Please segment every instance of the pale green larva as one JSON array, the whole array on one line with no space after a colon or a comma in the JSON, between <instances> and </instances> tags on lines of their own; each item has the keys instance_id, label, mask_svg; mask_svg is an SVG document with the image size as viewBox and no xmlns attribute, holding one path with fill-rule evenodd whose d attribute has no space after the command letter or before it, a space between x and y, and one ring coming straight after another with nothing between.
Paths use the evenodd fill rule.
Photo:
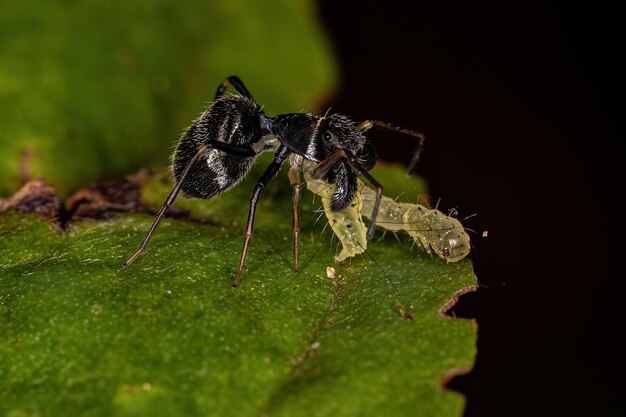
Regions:
<instances>
[{"instance_id":1,"label":"pale green larva","mask_svg":"<svg viewBox=\"0 0 626 417\"><path fill-rule=\"evenodd\" d=\"M375 225L390 231L404 231L408 234L429 253L433 252L448 262L456 262L466 257L470 251L470 239L459 220L447 215L436 209L430 209L422 205L410 203L399 203L388 197L383 196ZM361 183L359 184L360 194L363 205L362 214L369 218L372 212L375 194L373 190Z\"/></svg>"},{"instance_id":2,"label":"pale green larva","mask_svg":"<svg viewBox=\"0 0 626 417\"><path fill-rule=\"evenodd\" d=\"M434 253L448 262L456 262L467 256L470 250L470 240L459 220L447 215L436 209L430 209L418 204L406 203L399 203L388 197L383 196L376 220L376 226L391 231L405 231L428 253ZM360 216L371 217L376 192L359 181L358 191L352 204L345 210L334 212L330 210L330 201L333 191L333 185L329 184L323 180L312 180L310 173L305 169L305 178L308 190L321 197L325 213L335 234L339 239L343 247L336 259L340 261L364 252L367 246L366 234L367 230Z\"/></svg>"}]
</instances>

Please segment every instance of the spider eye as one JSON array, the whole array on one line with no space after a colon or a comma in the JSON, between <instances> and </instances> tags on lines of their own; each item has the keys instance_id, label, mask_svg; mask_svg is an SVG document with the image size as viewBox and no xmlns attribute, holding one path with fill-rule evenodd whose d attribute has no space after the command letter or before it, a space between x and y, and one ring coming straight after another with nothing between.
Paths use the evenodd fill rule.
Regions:
<instances>
[{"instance_id":1,"label":"spider eye","mask_svg":"<svg viewBox=\"0 0 626 417\"><path fill-rule=\"evenodd\" d=\"M324 140L326 141L330 141L332 137L331 133L327 131L328 132L324 132L323 137Z\"/></svg>"}]
</instances>

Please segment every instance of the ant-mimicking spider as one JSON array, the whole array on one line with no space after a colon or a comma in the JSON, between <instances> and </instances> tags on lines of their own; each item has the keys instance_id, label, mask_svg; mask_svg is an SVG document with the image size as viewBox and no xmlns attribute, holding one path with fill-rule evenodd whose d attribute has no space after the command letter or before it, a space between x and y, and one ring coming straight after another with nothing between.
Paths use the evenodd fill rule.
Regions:
<instances>
[{"instance_id":1,"label":"ant-mimicking spider","mask_svg":"<svg viewBox=\"0 0 626 417\"><path fill-rule=\"evenodd\" d=\"M340 212L351 204L357 191L357 178L360 173L377 189L367 234L368 239L373 236L376 218L379 209L383 187L368 173L374 166L377 158L372 143L362 134L374 126L416 137L420 143L406 172L411 172L416 164L424 137L422 134L374 120L367 120L357 125L342 115L319 116L306 113L281 114L268 118L238 77L230 76L219 85L213 102L182 136L172 158L172 168L175 186L156 215L153 223L139 248L123 265L128 268L144 251L156 228L182 188L184 196L209 199L231 188L240 182L262 152L275 151L274 159L268 166L252 191L242 253L233 284L235 288L240 282L253 231L256 207L262 189L278 172L286 158L290 161L289 178L293 191L292 201L294 248L294 271L299 271L299 207L302 184L300 174L304 160L317 163L311 175L314 180L323 180L335 186L331 201L331 210ZM224 95L229 85L239 93L235 95Z\"/></svg>"}]
</instances>

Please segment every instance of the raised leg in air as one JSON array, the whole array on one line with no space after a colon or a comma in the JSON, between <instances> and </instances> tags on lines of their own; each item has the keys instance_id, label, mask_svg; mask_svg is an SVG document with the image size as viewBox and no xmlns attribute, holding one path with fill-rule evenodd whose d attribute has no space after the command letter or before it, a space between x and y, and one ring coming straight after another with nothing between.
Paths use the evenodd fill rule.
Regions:
<instances>
[{"instance_id":1,"label":"raised leg in air","mask_svg":"<svg viewBox=\"0 0 626 417\"><path fill-rule=\"evenodd\" d=\"M397 127L381 121L373 120L366 120L358 125L357 129L363 132L375 127L407 135L412 136L418 139L418 144L406 171L407 176L413 173L417 164L423 145L425 138L424 134L411 130Z\"/></svg>"}]
</instances>

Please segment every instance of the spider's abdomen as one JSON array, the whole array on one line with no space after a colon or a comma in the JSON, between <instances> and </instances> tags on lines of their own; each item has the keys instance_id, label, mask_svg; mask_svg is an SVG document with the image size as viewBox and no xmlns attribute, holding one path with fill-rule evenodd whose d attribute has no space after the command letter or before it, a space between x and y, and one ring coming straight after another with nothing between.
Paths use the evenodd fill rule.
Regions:
<instances>
[{"instance_id":1,"label":"spider's abdomen","mask_svg":"<svg viewBox=\"0 0 626 417\"><path fill-rule=\"evenodd\" d=\"M261 121L263 113L259 105L253 101L238 95L220 97L207 108L203 114L196 120L192 124L183 135L173 155L172 168L174 179L178 183L184 170L195 155L202 144L209 144L216 141L241 146L250 145L259 141L263 135ZM204 156L193 165L182 187L183 193L187 196L208 199L238 184L249 170L256 158L233 155L217 149L209 149Z\"/></svg>"}]
</instances>

